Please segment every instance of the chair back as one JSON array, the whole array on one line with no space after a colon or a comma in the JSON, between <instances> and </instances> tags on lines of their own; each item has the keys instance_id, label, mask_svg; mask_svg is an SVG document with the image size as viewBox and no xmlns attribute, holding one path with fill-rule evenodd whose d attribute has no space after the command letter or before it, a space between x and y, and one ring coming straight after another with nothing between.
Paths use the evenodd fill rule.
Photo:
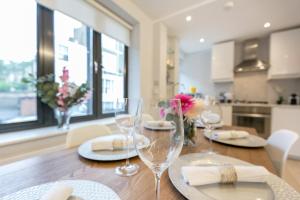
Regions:
<instances>
[{"instance_id":1,"label":"chair back","mask_svg":"<svg viewBox=\"0 0 300 200\"><path fill-rule=\"evenodd\" d=\"M283 129L284 130L279 130L273 133L268 139L266 148L275 168L280 176L281 176L282 178L284 169L288 156L288 154L291 148L298 138L298 134L292 131Z\"/></svg>"},{"instance_id":2,"label":"chair back","mask_svg":"<svg viewBox=\"0 0 300 200\"><path fill-rule=\"evenodd\" d=\"M111 132L110 128L104 125L88 125L90 126L86 126L74 129L69 131L66 138L66 147L69 148L75 147L80 145L86 141L100 136L105 135L111 134L112 130Z\"/></svg>"}]
</instances>

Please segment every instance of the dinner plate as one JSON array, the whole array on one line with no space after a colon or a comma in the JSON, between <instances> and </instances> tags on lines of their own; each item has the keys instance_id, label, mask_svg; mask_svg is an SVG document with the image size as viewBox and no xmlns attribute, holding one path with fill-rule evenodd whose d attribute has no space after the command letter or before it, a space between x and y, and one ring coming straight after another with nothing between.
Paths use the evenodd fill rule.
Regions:
<instances>
[{"instance_id":1,"label":"dinner plate","mask_svg":"<svg viewBox=\"0 0 300 200\"><path fill-rule=\"evenodd\" d=\"M258 136L251 134L249 134L248 137L236 139L230 139L224 140L226 139L220 139L213 137L212 138L213 141L219 142L225 144L242 147L249 147L254 148L263 147L267 145L267 141L264 139ZM208 138L210 138L210 135L206 132L204 132L204 135ZM219 131L223 131L225 130L221 130ZM216 131L213 132L217 132L217 129Z\"/></svg>"},{"instance_id":2,"label":"dinner plate","mask_svg":"<svg viewBox=\"0 0 300 200\"><path fill-rule=\"evenodd\" d=\"M130 149L128 156L127 153L127 149L121 150L105 150L93 151L91 148L92 139L80 145L78 149L78 154L83 157L87 159L99 161L116 161L134 157L138 155L135 149L134 148Z\"/></svg>"},{"instance_id":3,"label":"dinner plate","mask_svg":"<svg viewBox=\"0 0 300 200\"><path fill-rule=\"evenodd\" d=\"M151 131L152 130L154 131L158 130L162 131L167 130L175 130L176 127L174 126L150 126L145 124L144 127L145 128Z\"/></svg>"},{"instance_id":4,"label":"dinner plate","mask_svg":"<svg viewBox=\"0 0 300 200\"><path fill-rule=\"evenodd\" d=\"M99 161L116 161L134 157L138 155L136 150L134 149L136 148L132 148L129 150L129 154L127 154L127 149L119 150L105 150L93 151L91 147L91 144L93 139L91 139L80 145L78 149L78 154L83 157L87 159ZM149 145L150 141L146 138L145 137L143 142L145 146Z\"/></svg>"},{"instance_id":5,"label":"dinner plate","mask_svg":"<svg viewBox=\"0 0 300 200\"><path fill-rule=\"evenodd\" d=\"M105 200L121 200L119 196L110 188L100 183L84 180L63 180L65 181L61 181L57 182L60 183L71 186L73 188L73 192L71 197L67 199L69 200L100 200L98 199ZM52 183L48 183L24 189L12 194L8 195L4 197L0 198L0 200L39 200L45 193L51 189L55 183L56 182L50 182Z\"/></svg>"},{"instance_id":6,"label":"dinner plate","mask_svg":"<svg viewBox=\"0 0 300 200\"><path fill-rule=\"evenodd\" d=\"M251 165L251 164L234 158L220 155L216 154L211 155L199 153L190 154L184 155L178 158L168 169L169 177L172 183L179 192L189 200L259 200L274 200L272 199L281 200L299 200L300 196L298 192L297 192L280 178L272 174L267 177L267 183L247 183L225 184L213 184L202 186L190 186L186 184L182 177L181 172L181 166L200 165L205 165L203 166L212 165L223 165L227 164L238 165Z\"/></svg>"}]
</instances>

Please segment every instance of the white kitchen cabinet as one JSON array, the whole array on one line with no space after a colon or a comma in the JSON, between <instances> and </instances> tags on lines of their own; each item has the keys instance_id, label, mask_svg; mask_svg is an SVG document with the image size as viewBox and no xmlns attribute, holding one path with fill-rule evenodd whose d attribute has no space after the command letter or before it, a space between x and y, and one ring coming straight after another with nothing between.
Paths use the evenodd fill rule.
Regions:
<instances>
[{"instance_id":1,"label":"white kitchen cabinet","mask_svg":"<svg viewBox=\"0 0 300 200\"><path fill-rule=\"evenodd\" d=\"M224 104L222 105L221 103L222 117L222 118L224 125L231 126L232 124L232 106L228 104Z\"/></svg>"},{"instance_id":2,"label":"white kitchen cabinet","mask_svg":"<svg viewBox=\"0 0 300 200\"><path fill-rule=\"evenodd\" d=\"M281 129L286 129L294 131L298 133L300 138L300 106L276 106L272 108L272 132L274 132ZM295 158L300 159L300 140L298 140L292 148L289 155Z\"/></svg>"},{"instance_id":3,"label":"white kitchen cabinet","mask_svg":"<svg viewBox=\"0 0 300 200\"><path fill-rule=\"evenodd\" d=\"M235 62L234 56L235 48L234 41L229 41L231 42L227 42L213 45L212 52L212 60L211 77L214 82L232 82L233 80L234 74L233 69L234 71L234 60Z\"/></svg>"},{"instance_id":4,"label":"white kitchen cabinet","mask_svg":"<svg viewBox=\"0 0 300 200\"><path fill-rule=\"evenodd\" d=\"M296 78L300 77L300 55L299 57L300 51L300 28L290 30L271 34L270 43L270 64L271 66L269 70L268 77L270 79L279 79L292 78Z\"/></svg>"}]
</instances>

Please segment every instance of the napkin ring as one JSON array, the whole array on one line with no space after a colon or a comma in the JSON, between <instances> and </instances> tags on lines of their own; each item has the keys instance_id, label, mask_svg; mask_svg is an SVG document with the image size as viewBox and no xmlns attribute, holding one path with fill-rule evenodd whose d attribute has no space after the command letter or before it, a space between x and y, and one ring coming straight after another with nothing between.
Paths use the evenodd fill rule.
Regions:
<instances>
[{"instance_id":1,"label":"napkin ring","mask_svg":"<svg viewBox=\"0 0 300 200\"><path fill-rule=\"evenodd\" d=\"M220 179L220 183L226 183L224 184L228 183L226 184L230 183L234 183L237 182L237 174L235 169L234 166L224 166L219 168L221 180Z\"/></svg>"}]
</instances>

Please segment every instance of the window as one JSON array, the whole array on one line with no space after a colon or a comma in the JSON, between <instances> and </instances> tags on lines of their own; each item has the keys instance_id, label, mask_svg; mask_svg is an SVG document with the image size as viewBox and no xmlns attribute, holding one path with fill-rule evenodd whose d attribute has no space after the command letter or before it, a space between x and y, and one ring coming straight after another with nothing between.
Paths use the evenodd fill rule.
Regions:
<instances>
[{"instance_id":1,"label":"window","mask_svg":"<svg viewBox=\"0 0 300 200\"><path fill-rule=\"evenodd\" d=\"M0 114L0 124L7 124L21 122L32 121L37 120L37 105L35 89L27 84L22 83L22 79L24 75L29 73L36 74L37 68L37 23L37 5L35 0L11 0L9 1L0 1L0 25L1 29L0 36Z\"/></svg>"},{"instance_id":2,"label":"window","mask_svg":"<svg viewBox=\"0 0 300 200\"><path fill-rule=\"evenodd\" d=\"M102 33L101 42L102 46L101 50L102 56L102 79L105 80L102 85L102 111L105 115L105 113L110 113L114 112L113 108L116 102L116 98L121 98L125 96L124 86L126 85L126 73L125 68L126 70L125 61L125 45L114 39L109 37Z\"/></svg>"},{"instance_id":3,"label":"window","mask_svg":"<svg viewBox=\"0 0 300 200\"><path fill-rule=\"evenodd\" d=\"M60 44L58 44L58 59L60 60L67 61L69 60L68 55L68 47Z\"/></svg>"},{"instance_id":4,"label":"window","mask_svg":"<svg viewBox=\"0 0 300 200\"><path fill-rule=\"evenodd\" d=\"M67 67L69 71L70 77L70 81L75 83L76 85L80 85L83 83L88 83L92 89L92 74L91 61L92 57L91 42L91 30L86 26L80 22L55 10L54 15L55 56L55 70L56 80L59 80L59 76L61 75L63 67ZM74 109L73 116L79 116L88 115L92 114L92 98L86 103L81 105Z\"/></svg>"},{"instance_id":5,"label":"window","mask_svg":"<svg viewBox=\"0 0 300 200\"><path fill-rule=\"evenodd\" d=\"M101 118L111 116L114 111L115 103L116 98L127 97L127 75L128 47L116 40L106 35L97 32L79 21L57 11L50 10L36 3L35 0L12 0L8 1L0 1L0 26L1 26L0 37L0 132L4 132L56 125L56 120L53 114L53 110L46 105L40 102L36 94L36 88L22 82L22 78L26 77L31 73L38 77L54 72L56 81L60 81L60 77L63 67L67 67L69 71L70 81L78 85L86 83L91 87L91 97L86 104L77 107L73 113L72 121L80 121Z\"/></svg>"}]
</instances>

